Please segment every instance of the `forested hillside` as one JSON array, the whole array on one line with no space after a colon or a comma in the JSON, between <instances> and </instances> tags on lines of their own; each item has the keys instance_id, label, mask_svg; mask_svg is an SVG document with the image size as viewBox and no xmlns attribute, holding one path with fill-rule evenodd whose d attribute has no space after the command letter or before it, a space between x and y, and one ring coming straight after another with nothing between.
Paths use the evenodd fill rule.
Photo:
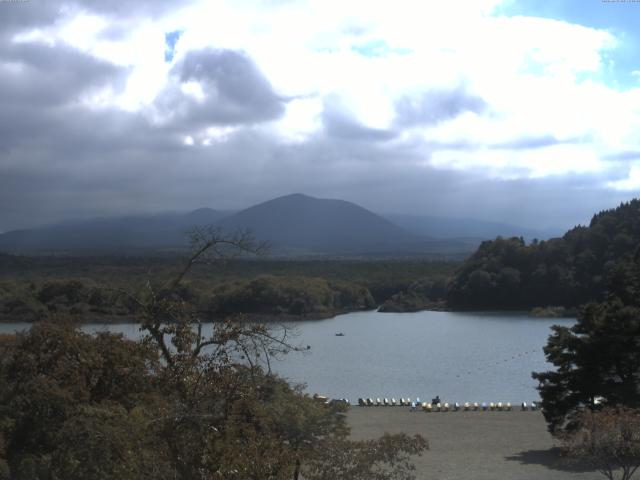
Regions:
<instances>
[{"instance_id":1,"label":"forested hillside","mask_svg":"<svg viewBox=\"0 0 640 480\"><path fill-rule=\"evenodd\" d=\"M514 309L553 305L574 307L591 300L602 300L606 295L608 282L615 281L616 272L620 271L634 256L639 254L640 236L640 200L635 199L614 209L601 212L593 217L588 227L580 226L573 228L562 237L526 244L522 238L504 238L483 242L477 251L463 263L448 286L447 303L452 308L464 309L481 308Z\"/></svg>"}]
</instances>

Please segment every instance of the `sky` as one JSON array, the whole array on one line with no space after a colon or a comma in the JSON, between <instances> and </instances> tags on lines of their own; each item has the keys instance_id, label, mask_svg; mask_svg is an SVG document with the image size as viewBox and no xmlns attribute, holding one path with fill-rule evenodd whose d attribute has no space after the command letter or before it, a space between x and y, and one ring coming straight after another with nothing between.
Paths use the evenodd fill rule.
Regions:
<instances>
[{"instance_id":1,"label":"sky","mask_svg":"<svg viewBox=\"0 0 640 480\"><path fill-rule=\"evenodd\" d=\"M221 210L240 209L290 192L349 200L377 212L443 216L507 222L536 228L568 228L588 221L594 213L636 197L640 181L640 2L593 0L469 0L445 1L299 0L150 0L97 2L92 0L0 0L0 232L78 218L189 210L207 206Z\"/></svg>"}]
</instances>

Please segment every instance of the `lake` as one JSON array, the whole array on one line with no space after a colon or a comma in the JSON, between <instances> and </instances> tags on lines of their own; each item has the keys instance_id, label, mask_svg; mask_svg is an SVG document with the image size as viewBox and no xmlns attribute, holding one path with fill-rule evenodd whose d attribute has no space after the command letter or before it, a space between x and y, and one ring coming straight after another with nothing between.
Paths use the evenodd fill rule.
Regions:
<instances>
[{"instance_id":1,"label":"lake","mask_svg":"<svg viewBox=\"0 0 640 480\"><path fill-rule=\"evenodd\" d=\"M328 319L283 324L297 332L296 344L311 347L309 351L290 354L272 363L273 369L293 382L305 382L309 392L356 401L358 397L418 397L429 400L437 394L445 401L511 402L516 403L538 399L535 383L530 372L547 370L551 367L545 360L542 349L550 333L550 326L556 324L569 326L576 322L572 319L531 318L524 314L451 312L382 313L369 311L346 314ZM120 324L112 325L91 324L83 326L83 330L90 332L106 329L123 333L132 339L139 336L137 324ZM5 332L28 328L28 324L0 324L0 331ZM339 332L345 336L335 336Z\"/></svg>"}]
</instances>

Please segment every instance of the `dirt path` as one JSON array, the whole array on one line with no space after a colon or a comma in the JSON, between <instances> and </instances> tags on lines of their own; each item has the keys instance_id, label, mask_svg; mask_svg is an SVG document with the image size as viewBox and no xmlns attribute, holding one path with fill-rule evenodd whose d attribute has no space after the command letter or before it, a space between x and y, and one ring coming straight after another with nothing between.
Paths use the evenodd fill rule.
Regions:
<instances>
[{"instance_id":1,"label":"dirt path","mask_svg":"<svg viewBox=\"0 0 640 480\"><path fill-rule=\"evenodd\" d=\"M546 430L546 424L541 412L459 412L437 413L410 412L408 407L355 407L348 413L348 421L352 428L352 438L357 439L377 437L385 432L394 433L404 432L410 434L420 433L429 441L430 450L415 460L419 479L452 480L593 480L606 478L599 473L563 464L555 447L556 443Z\"/></svg>"}]
</instances>

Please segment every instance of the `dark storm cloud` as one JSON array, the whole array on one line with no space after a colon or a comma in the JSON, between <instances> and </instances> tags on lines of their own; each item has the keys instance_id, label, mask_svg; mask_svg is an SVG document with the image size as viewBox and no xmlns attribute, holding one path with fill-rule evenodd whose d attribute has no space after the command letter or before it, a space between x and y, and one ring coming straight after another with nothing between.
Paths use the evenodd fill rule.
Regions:
<instances>
[{"instance_id":1,"label":"dark storm cloud","mask_svg":"<svg viewBox=\"0 0 640 480\"><path fill-rule=\"evenodd\" d=\"M0 67L0 92L3 107L12 104L33 104L40 107L63 102L71 98L77 98L88 90L109 86L117 90L123 86L126 79L126 70L81 52L66 45L54 46L31 43L19 43L0 46L0 58L6 65Z\"/></svg>"},{"instance_id":2,"label":"dark storm cloud","mask_svg":"<svg viewBox=\"0 0 640 480\"><path fill-rule=\"evenodd\" d=\"M209 146L185 146L171 129L155 129L139 116L117 111L105 112L67 110L74 121L55 121L39 127L39 136L47 142L46 152L32 144L22 145L7 155L0 154L0 204L12 207L0 209L0 230L51 222L63 218L193 209L203 206L224 209L240 208L281 195L299 191L317 196L347 199L379 212L397 212L490 219L532 226L567 225L588 219L593 212L613 205L624 198L617 198L599 188L597 179L583 177L550 181L504 181L481 178L471 173L432 168L427 161L428 155L415 148L398 148L387 142L344 142L321 134L298 144L285 144L266 132L252 127L242 128L227 141Z\"/></svg>"},{"instance_id":3,"label":"dark storm cloud","mask_svg":"<svg viewBox=\"0 0 640 480\"><path fill-rule=\"evenodd\" d=\"M396 115L396 124L401 127L423 126L434 125L444 121L450 120L466 112L482 113L488 108L486 102L480 97L467 93L463 87L451 90L432 90L412 95L405 96L397 100L395 105Z\"/></svg>"},{"instance_id":4,"label":"dark storm cloud","mask_svg":"<svg viewBox=\"0 0 640 480\"><path fill-rule=\"evenodd\" d=\"M63 139L51 134L67 125L72 125L78 116L78 106L74 107L74 111L68 111L69 105L78 103L82 96L108 86L116 91L123 86L126 78L126 70L95 58L65 45L55 47L37 43L9 43L0 45L0 152L21 145L28 145L32 148L39 148L52 142L56 144Z\"/></svg>"},{"instance_id":5,"label":"dark storm cloud","mask_svg":"<svg viewBox=\"0 0 640 480\"><path fill-rule=\"evenodd\" d=\"M251 59L241 52L226 50L205 49L189 52L180 62L173 67L171 84L157 97L156 107L162 117L169 118L172 123L178 123L191 128L202 128L213 125L226 125L254 123L276 119L284 113L284 100L276 95L268 81L258 69ZM181 84L195 82L200 85L204 98L200 99L181 91Z\"/></svg>"},{"instance_id":6,"label":"dark storm cloud","mask_svg":"<svg viewBox=\"0 0 640 480\"><path fill-rule=\"evenodd\" d=\"M0 77L0 218L0 231L54 222L64 218L143 211L174 210L210 202L207 192L211 189L237 195L237 185L242 183L234 166L244 164L244 177L249 185L256 181L247 162L264 158L265 143L255 141L249 131L238 137L242 139L215 148L185 147L183 143L185 124L178 122L156 126L142 113L132 113L113 108L89 108L77 100L84 94L107 85L117 88L126 71L65 46L50 47L42 44L11 44L0 49L0 64L11 62ZM177 73L179 80L196 80L215 90L216 98L208 100L207 107L214 109L222 106L228 122L245 121L252 123L282 113L282 103L246 57L231 51L210 55L188 56ZM207 123L213 118L223 121L219 110L208 115L196 110ZM186 112L191 116L193 104L187 104ZM192 126L199 117L187 116Z\"/></svg>"},{"instance_id":7,"label":"dark storm cloud","mask_svg":"<svg viewBox=\"0 0 640 480\"><path fill-rule=\"evenodd\" d=\"M325 130L299 143L285 143L263 124L282 116L286 101L279 97L251 59L242 53L226 50L203 50L189 53L174 67L168 88L159 97L154 108L168 120L161 125L148 121L147 112L133 113L111 108L86 106L79 99L106 86L118 90L129 72L64 45L0 43L0 231L49 223L69 218L193 209L204 206L231 210L293 192L351 200L376 211L480 218L539 226L572 224L630 197L601 189L602 178L579 177L547 180L503 181L458 171L433 168L429 163L429 153L439 149L472 150L478 146L466 142L426 144L417 139L399 141L398 131L405 126L430 126L469 111L481 113L487 110L485 102L461 89L428 92L398 101L398 119L393 130L371 129L359 123L334 99L327 99L321 119ZM62 15L60 6L33 0L24 4L0 3L0 31L13 32L53 23ZM184 134L212 125L237 127L227 140L209 145L183 145ZM129 19L148 8L159 14L170 2L103 3L82 2L82 6L103 11L115 5ZM206 97L200 102L180 91L181 84L197 81ZM541 147L545 139L529 140L529 148ZM527 138L514 141L510 148L525 147Z\"/></svg>"},{"instance_id":8,"label":"dark storm cloud","mask_svg":"<svg viewBox=\"0 0 640 480\"><path fill-rule=\"evenodd\" d=\"M370 128L360 123L347 111L341 108L336 102L330 101L325 101L321 118L325 131L329 136L347 140L378 141L386 141L395 137L397 133L391 130Z\"/></svg>"}]
</instances>

